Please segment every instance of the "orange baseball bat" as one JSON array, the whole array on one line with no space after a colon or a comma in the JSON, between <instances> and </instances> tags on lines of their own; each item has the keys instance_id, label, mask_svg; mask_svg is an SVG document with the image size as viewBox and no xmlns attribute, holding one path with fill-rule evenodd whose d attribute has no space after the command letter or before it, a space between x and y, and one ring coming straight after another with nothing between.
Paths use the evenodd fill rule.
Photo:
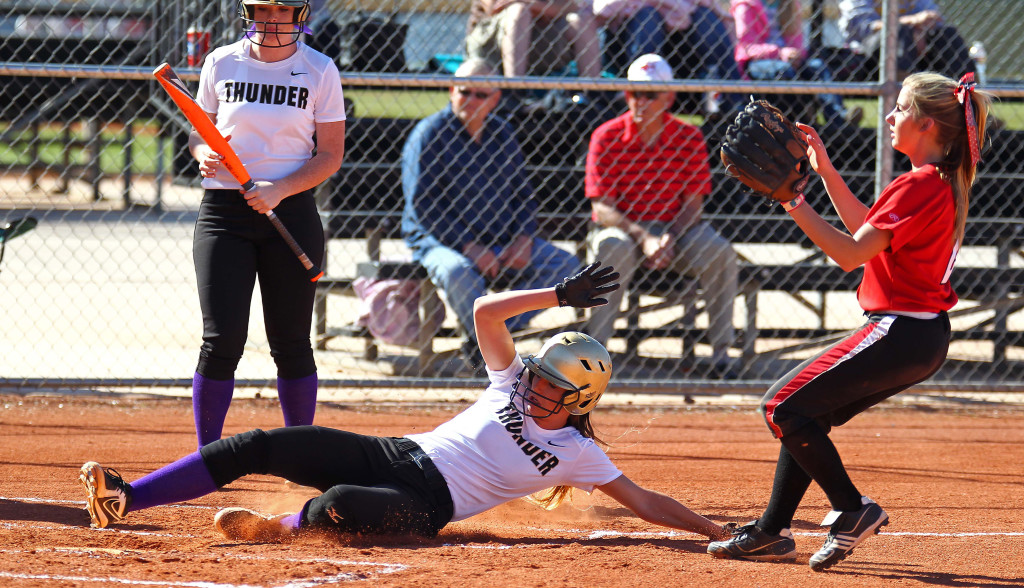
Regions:
<instances>
[{"instance_id":1,"label":"orange baseball bat","mask_svg":"<svg viewBox=\"0 0 1024 588\"><path fill-rule=\"evenodd\" d=\"M194 128L211 149L223 157L222 164L241 185L243 191L250 191L255 185L240 159L206 113L199 105L169 64L163 63L154 70L153 74ZM288 245L307 271L310 281L315 282L325 274L315 266L272 209L265 213L267 217Z\"/></svg>"}]
</instances>

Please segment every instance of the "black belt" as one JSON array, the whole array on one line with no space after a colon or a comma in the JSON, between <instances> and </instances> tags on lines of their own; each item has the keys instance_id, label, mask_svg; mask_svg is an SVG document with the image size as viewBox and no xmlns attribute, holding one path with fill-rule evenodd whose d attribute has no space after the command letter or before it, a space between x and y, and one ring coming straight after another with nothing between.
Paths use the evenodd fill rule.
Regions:
<instances>
[{"instance_id":1,"label":"black belt","mask_svg":"<svg viewBox=\"0 0 1024 588\"><path fill-rule=\"evenodd\" d=\"M397 444L399 449L405 452L409 457L419 468L423 472L424 478L431 493L434 497L438 507L446 517L445 523L450 520L453 513L453 503L447 482L430 458L418 444L411 440L403 438Z\"/></svg>"}]
</instances>

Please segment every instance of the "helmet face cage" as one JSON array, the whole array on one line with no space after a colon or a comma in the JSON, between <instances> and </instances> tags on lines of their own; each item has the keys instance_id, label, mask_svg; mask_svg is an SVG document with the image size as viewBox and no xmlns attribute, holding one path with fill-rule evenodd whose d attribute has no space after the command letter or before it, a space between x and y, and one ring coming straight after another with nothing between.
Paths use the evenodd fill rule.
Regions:
<instances>
[{"instance_id":1,"label":"helmet face cage","mask_svg":"<svg viewBox=\"0 0 1024 588\"><path fill-rule=\"evenodd\" d=\"M531 385L535 374L524 367L520 372L511 388L510 401L513 406L521 415L541 419L551 416L564 406L564 400L574 391L568 391L559 399L549 397L535 390ZM549 409L531 400L531 395L539 396L555 404ZM527 404L532 408L528 414L527 410ZM524 380L523 375L528 373L528 379Z\"/></svg>"},{"instance_id":2,"label":"helmet face cage","mask_svg":"<svg viewBox=\"0 0 1024 588\"><path fill-rule=\"evenodd\" d=\"M526 366L531 372L558 387L568 390L559 403L572 415L583 415L593 410L605 390L610 379L612 366L610 356L603 345L588 335L577 332L565 332L557 335L548 340L537 355L528 357L525 361Z\"/></svg>"},{"instance_id":3,"label":"helmet face cage","mask_svg":"<svg viewBox=\"0 0 1024 588\"><path fill-rule=\"evenodd\" d=\"M237 15L242 21L246 38L255 45L266 47L285 47L295 44L298 40L301 33L306 31L305 24L310 14L310 6L308 0L238 0ZM296 27L293 32L265 33L267 25L272 23L255 20L255 7L259 5L293 7L293 21L289 23L273 23L278 25L287 24L292 24ZM268 43L267 39L273 37L278 43ZM288 41L282 42L280 37L287 37Z\"/></svg>"}]
</instances>

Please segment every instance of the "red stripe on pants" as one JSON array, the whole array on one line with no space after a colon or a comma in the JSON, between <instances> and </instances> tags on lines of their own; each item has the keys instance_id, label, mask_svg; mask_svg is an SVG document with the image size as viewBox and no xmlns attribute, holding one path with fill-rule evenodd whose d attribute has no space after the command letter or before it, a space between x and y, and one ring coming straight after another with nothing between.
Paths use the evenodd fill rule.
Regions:
<instances>
[{"instance_id":1,"label":"red stripe on pants","mask_svg":"<svg viewBox=\"0 0 1024 588\"><path fill-rule=\"evenodd\" d=\"M774 421L774 414L776 407L794 393L819 375L829 370L837 364L874 332L879 324L872 321L859 331L851 335L818 358L801 371L790 381L777 392L774 397L765 404L765 414L766 420L775 437L780 439L783 435L781 429Z\"/></svg>"}]
</instances>

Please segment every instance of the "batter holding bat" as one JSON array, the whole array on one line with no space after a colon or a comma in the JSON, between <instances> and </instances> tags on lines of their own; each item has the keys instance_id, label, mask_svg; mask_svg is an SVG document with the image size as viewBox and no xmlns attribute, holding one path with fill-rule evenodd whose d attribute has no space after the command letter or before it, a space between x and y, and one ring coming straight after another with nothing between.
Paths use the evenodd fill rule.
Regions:
<instances>
[{"instance_id":1,"label":"batter holding bat","mask_svg":"<svg viewBox=\"0 0 1024 588\"><path fill-rule=\"evenodd\" d=\"M586 308L608 303L603 297L619 287L613 268L595 263L553 287L489 294L474 301L474 324L489 378L488 387L473 405L432 431L398 437L375 437L315 426L251 431L217 441L130 484L112 470L90 461L82 466L80 478L88 493L87 507L93 526L101 528L122 520L130 511L197 498L250 473L272 474L322 491L295 513L271 516L240 508L222 509L214 518L215 527L228 538L255 541L282 539L307 530L340 533L411 533L431 537L450 522L462 520L514 499L533 494L544 506L553 507L568 497L574 487L589 491L598 489L649 522L718 539L729 536L725 528L696 513L669 496L640 487L620 471L596 443L591 417L613 374L609 353L598 341L580 332L565 332L552 337L537 354L521 359L505 321L522 313L556 307Z\"/></svg>"},{"instance_id":2,"label":"batter holding bat","mask_svg":"<svg viewBox=\"0 0 1024 588\"><path fill-rule=\"evenodd\" d=\"M240 0L236 8L246 32L240 41L213 50L203 63L197 102L224 135L254 181L255 187L245 192L222 164L223 157L193 131L188 145L199 166L205 190L194 234L193 253L204 325L203 342L193 382L193 408L199 447L219 439L234 390L234 374L247 338L250 305L255 283L258 277L268 341L278 371L277 387L286 426L311 424L316 410L317 376L310 336L315 287L288 245L264 216L272 210L316 266L322 266L325 236L311 190L338 170L344 154L345 111L339 73L333 60L298 41L311 11L307 0Z\"/></svg>"},{"instance_id":3,"label":"batter holding bat","mask_svg":"<svg viewBox=\"0 0 1024 588\"><path fill-rule=\"evenodd\" d=\"M773 385L761 401L761 411L771 432L781 443L771 497L760 519L739 527L730 540L712 542L707 550L716 557L761 560L793 560L797 550L790 527L797 509L812 480L822 488L833 509L821 524L830 528L823 546L809 558L811 570L822 571L836 564L889 521L888 513L854 486L829 435L830 430L880 402L932 376L946 360L951 329L947 312L959 300L949 281L964 234L970 196L985 135L990 96L976 90L972 73L958 81L933 73L917 73L905 78L894 109L886 116L893 148L907 156L913 168L891 182L870 207L856 198L833 165L816 130L800 123L795 134L786 130L788 121L750 105L727 132L722 151L727 168L754 190L782 202L782 206L818 247L847 272L863 266L865 272L857 294L868 320L859 330L798 366ZM821 177L833 205L848 232L833 227L804 202L808 163ZM764 154L777 154L777 167ZM803 161L794 161L787 153L800 155ZM783 147L772 145L774 136Z\"/></svg>"}]
</instances>

